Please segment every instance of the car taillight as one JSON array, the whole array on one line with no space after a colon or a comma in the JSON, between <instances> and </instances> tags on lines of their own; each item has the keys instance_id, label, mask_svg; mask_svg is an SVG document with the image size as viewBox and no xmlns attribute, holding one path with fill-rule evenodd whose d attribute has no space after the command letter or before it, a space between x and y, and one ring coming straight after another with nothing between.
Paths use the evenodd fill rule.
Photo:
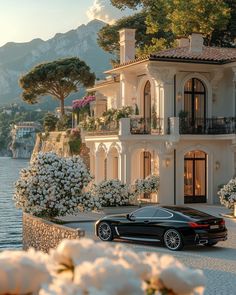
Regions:
<instances>
[{"instance_id":1,"label":"car taillight","mask_svg":"<svg viewBox=\"0 0 236 295\"><path fill-rule=\"evenodd\" d=\"M225 221L226 220L222 219L219 224L223 226L225 226Z\"/></svg>"},{"instance_id":2,"label":"car taillight","mask_svg":"<svg viewBox=\"0 0 236 295\"><path fill-rule=\"evenodd\" d=\"M192 228L205 228L209 227L209 224L200 224L193 222L188 222L188 225Z\"/></svg>"}]
</instances>

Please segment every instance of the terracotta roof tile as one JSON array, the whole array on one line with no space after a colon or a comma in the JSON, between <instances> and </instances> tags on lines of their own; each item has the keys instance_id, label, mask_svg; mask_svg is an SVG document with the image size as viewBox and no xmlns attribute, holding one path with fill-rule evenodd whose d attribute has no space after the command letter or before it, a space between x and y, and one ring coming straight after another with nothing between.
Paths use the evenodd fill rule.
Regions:
<instances>
[{"instance_id":1,"label":"terracotta roof tile","mask_svg":"<svg viewBox=\"0 0 236 295\"><path fill-rule=\"evenodd\" d=\"M159 58L175 58L180 59L197 60L210 61L225 62L229 62L235 60L236 60L236 48L230 48L212 47L208 47L204 46L202 52L198 53L191 52L189 49L189 46L185 47L180 47L167 50L161 51L155 54L150 55L150 57Z\"/></svg>"},{"instance_id":2,"label":"terracotta roof tile","mask_svg":"<svg viewBox=\"0 0 236 295\"><path fill-rule=\"evenodd\" d=\"M224 63L228 63L236 61L236 48L209 47L204 46L202 52L198 53L191 52L189 49L189 46L185 47L180 47L164 50L150 55L145 57L136 59L116 66L114 67L116 68L134 63L144 60L164 60L162 59L169 60L174 60L178 61L179 60L194 61L214 63L220 64Z\"/></svg>"}]
</instances>

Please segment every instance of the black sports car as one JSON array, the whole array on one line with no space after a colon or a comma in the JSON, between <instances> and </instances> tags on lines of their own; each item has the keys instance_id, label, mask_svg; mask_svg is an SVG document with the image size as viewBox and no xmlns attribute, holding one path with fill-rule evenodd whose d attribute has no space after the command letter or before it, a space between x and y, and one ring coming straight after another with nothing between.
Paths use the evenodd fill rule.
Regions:
<instances>
[{"instance_id":1,"label":"black sports car","mask_svg":"<svg viewBox=\"0 0 236 295\"><path fill-rule=\"evenodd\" d=\"M168 206L147 206L128 214L106 216L97 221L95 227L96 235L103 241L110 241L116 238L130 240L154 242L162 242L169 250L181 250L186 245L194 245L199 244L209 246L214 246L220 241L225 241L227 238L227 230L225 226L225 221L222 219L188 207Z\"/></svg>"}]
</instances>

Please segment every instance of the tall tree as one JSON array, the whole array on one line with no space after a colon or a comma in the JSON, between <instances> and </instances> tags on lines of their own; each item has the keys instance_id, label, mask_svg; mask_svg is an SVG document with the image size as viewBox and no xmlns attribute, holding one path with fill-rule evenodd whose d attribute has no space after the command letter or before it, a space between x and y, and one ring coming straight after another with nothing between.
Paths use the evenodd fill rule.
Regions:
<instances>
[{"instance_id":1,"label":"tall tree","mask_svg":"<svg viewBox=\"0 0 236 295\"><path fill-rule=\"evenodd\" d=\"M137 38L138 49L137 54L138 56L155 51L159 49L167 48L173 45L174 36L183 35L188 36L191 32L195 31L203 33L205 37L205 41L207 45L213 45L232 46L232 42L236 36L235 28L236 24L235 16L236 14L236 0L149 0L110 0L113 5L120 9L130 8L135 10L139 9L137 14L129 18L124 18L118 21L113 25L107 26L102 29L98 40L101 47L107 51L115 53L118 47L118 38L113 36L115 29L120 28L120 24L124 27L134 27L135 20L141 20L136 27L138 31ZM113 42L112 47L109 47L109 39ZM105 45L102 39L107 40ZM143 38L145 42L139 42ZM112 51L113 47L116 49ZM132 25L132 19L134 22Z\"/></svg>"},{"instance_id":2,"label":"tall tree","mask_svg":"<svg viewBox=\"0 0 236 295\"><path fill-rule=\"evenodd\" d=\"M25 75L20 78L19 83L23 90L22 95L22 99L26 102L30 104L34 104L38 102L41 98L48 95L60 101L61 112L61 116L65 115L64 114L64 102L67 97L72 93L77 91L81 87L88 87L94 84L95 78L95 74L90 72L90 68L86 64L85 62L80 60L79 58L74 57L72 58L67 58L58 60L51 62L41 64L37 66L32 69Z\"/></svg>"},{"instance_id":3,"label":"tall tree","mask_svg":"<svg viewBox=\"0 0 236 295\"><path fill-rule=\"evenodd\" d=\"M124 28L136 28L136 43L137 55L140 56L146 55L152 52L162 49L163 47L167 48L172 46L174 41L174 34L170 31L159 30L156 32L151 32L147 34L147 23L146 25L147 14L143 11L128 17L124 17L118 20L115 24L111 25L107 25L102 28L98 33L98 45L106 51L116 56L116 63L119 59L119 52L120 48L119 41L119 33L118 31Z\"/></svg>"}]
</instances>

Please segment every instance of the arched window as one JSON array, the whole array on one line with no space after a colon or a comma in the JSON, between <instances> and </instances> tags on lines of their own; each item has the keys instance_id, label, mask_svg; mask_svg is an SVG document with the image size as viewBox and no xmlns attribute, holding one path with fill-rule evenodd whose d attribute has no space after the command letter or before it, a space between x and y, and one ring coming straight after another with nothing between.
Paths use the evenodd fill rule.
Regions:
<instances>
[{"instance_id":1,"label":"arched window","mask_svg":"<svg viewBox=\"0 0 236 295\"><path fill-rule=\"evenodd\" d=\"M198 120L201 120L206 118L206 90L204 85L199 79L195 78L192 78L186 82L184 89L184 109L187 113L188 118L191 119L193 124Z\"/></svg>"},{"instance_id":2,"label":"arched window","mask_svg":"<svg viewBox=\"0 0 236 295\"><path fill-rule=\"evenodd\" d=\"M145 83L144 91L143 108L144 120L145 128L145 132L148 133L150 132L151 128L151 85L149 81L147 81L146 85Z\"/></svg>"}]
</instances>

